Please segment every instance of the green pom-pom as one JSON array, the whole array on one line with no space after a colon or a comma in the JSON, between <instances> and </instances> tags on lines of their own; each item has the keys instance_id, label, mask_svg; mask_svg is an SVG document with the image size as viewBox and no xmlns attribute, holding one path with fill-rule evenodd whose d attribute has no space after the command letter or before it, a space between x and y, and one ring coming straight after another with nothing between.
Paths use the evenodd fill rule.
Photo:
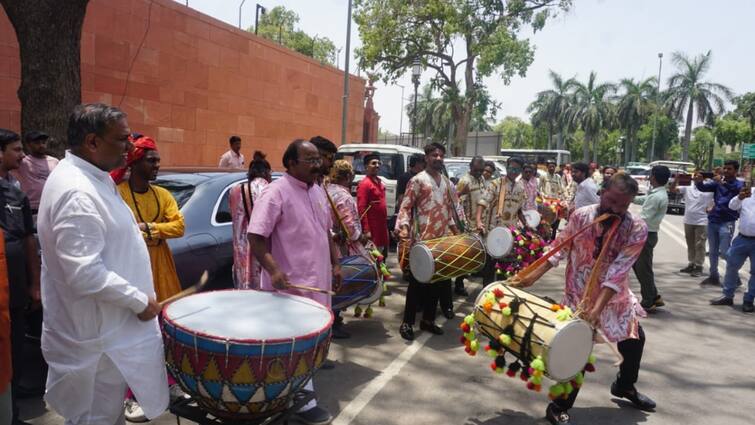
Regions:
<instances>
[{"instance_id":1,"label":"green pom-pom","mask_svg":"<svg viewBox=\"0 0 755 425\"><path fill-rule=\"evenodd\" d=\"M371 306L368 306L364 313L364 315L366 318L370 318L372 316L373 312L373 310Z\"/></svg>"},{"instance_id":2,"label":"green pom-pom","mask_svg":"<svg viewBox=\"0 0 755 425\"><path fill-rule=\"evenodd\" d=\"M501 310L502 315L506 316L510 316L512 312L510 307L506 307Z\"/></svg>"},{"instance_id":3,"label":"green pom-pom","mask_svg":"<svg viewBox=\"0 0 755 425\"><path fill-rule=\"evenodd\" d=\"M470 314L471 315L467 315L464 319L464 321L467 325L471 326L474 324L475 320L474 315Z\"/></svg>"},{"instance_id":4,"label":"green pom-pom","mask_svg":"<svg viewBox=\"0 0 755 425\"><path fill-rule=\"evenodd\" d=\"M596 360L597 360L595 355L594 354L590 354L588 358L588 363L593 364L595 364Z\"/></svg>"},{"instance_id":5,"label":"green pom-pom","mask_svg":"<svg viewBox=\"0 0 755 425\"><path fill-rule=\"evenodd\" d=\"M504 273L503 270L499 269L497 269L496 272L496 274L502 274Z\"/></svg>"},{"instance_id":6,"label":"green pom-pom","mask_svg":"<svg viewBox=\"0 0 755 425\"><path fill-rule=\"evenodd\" d=\"M549 392L552 396L556 397L560 396L564 394L565 390L564 386L561 384L554 384L549 388Z\"/></svg>"},{"instance_id":7,"label":"green pom-pom","mask_svg":"<svg viewBox=\"0 0 755 425\"><path fill-rule=\"evenodd\" d=\"M581 386L584 382L584 377L583 373L580 372L575 376L574 380L577 384Z\"/></svg>"},{"instance_id":8,"label":"green pom-pom","mask_svg":"<svg viewBox=\"0 0 755 425\"><path fill-rule=\"evenodd\" d=\"M571 312L564 309L560 310L556 313L556 319L561 322L570 320L572 316Z\"/></svg>"},{"instance_id":9,"label":"green pom-pom","mask_svg":"<svg viewBox=\"0 0 755 425\"><path fill-rule=\"evenodd\" d=\"M542 377L534 376L530 378L530 379L533 384L540 385L542 382Z\"/></svg>"},{"instance_id":10,"label":"green pom-pom","mask_svg":"<svg viewBox=\"0 0 755 425\"><path fill-rule=\"evenodd\" d=\"M499 337L499 341L502 345L507 346L509 346L511 342L511 336L510 336L506 334L501 334Z\"/></svg>"},{"instance_id":11,"label":"green pom-pom","mask_svg":"<svg viewBox=\"0 0 755 425\"><path fill-rule=\"evenodd\" d=\"M476 340L472 340L470 344L470 349L475 352L479 350L479 342Z\"/></svg>"},{"instance_id":12,"label":"green pom-pom","mask_svg":"<svg viewBox=\"0 0 755 425\"><path fill-rule=\"evenodd\" d=\"M490 349L486 351L491 358L494 358L498 356L498 352L496 350Z\"/></svg>"},{"instance_id":13,"label":"green pom-pom","mask_svg":"<svg viewBox=\"0 0 755 425\"><path fill-rule=\"evenodd\" d=\"M574 389L570 382L567 382L563 384L564 386L564 391L566 395L571 394L574 390Z\"/></svg>"},{"instance_id":14,"label":"green pom-pom","mask_svg":"<svg viewBox=\"0 0 755 425\"><path fill-rule=\"evenodd\" d=\"M525 243L524 240L520 240L518 243L519 246L524 246Z\"/></svg>"},{"instance_id":15,"label":"green pom-pom","mask_svg":"<svg viewBox=\"0 0 755 425\"><path fill-rule=\"evenodd\" d=\"M530 364L530 368L531 367L536 370L543 371L545 370L545 366L541 356L538 356L537 358L533 360Z\"/></svg>"}]
</instances>

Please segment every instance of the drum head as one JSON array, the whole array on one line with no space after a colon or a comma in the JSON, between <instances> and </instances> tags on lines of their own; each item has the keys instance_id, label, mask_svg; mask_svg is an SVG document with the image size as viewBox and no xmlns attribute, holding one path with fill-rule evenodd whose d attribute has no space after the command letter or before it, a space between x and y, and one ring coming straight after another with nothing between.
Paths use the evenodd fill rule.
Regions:
<instances>
[{"instance_id":1,"label":"drum head","mask_svg":"<svg viewBox=\"0 0 755 425\"><path fill-rule=\"evenodd\" d=\"M513 246L513 238L510 230L505 227L496 227L489 231L486 237L485 245L488 253L491 257L498 259L503 257L509 254Z\"/></svg>"},{"instance_id":2,"label":"drum head","mask_svg":"<svg viewBox=\"0 0 755 425\"><path fill-rule=\"evenodd\" d=\"M546 360L546 370L548 376L557 381L566 381L571 379L579 372L583 369L593 348L593 334L592 330L587 323L581 320L574 320L565 323L558 331L550 343Z\"/></svg>"},{"instance_id":3,"label":"drum head","mask_svg":"<svg viewBox=\"0 0 755 425\"><path fill-rule=\"evenodd\" d=\"M532 229L536 229L540 223L541 217L539 213L535 210L527 210L523 212L527 227Z\"/></svg>"},{"instance_id":4,"label":"drum head","mask_svg":"<svg viewBox=\"0 0 755 425\"><path fill-rule=\"evenodd\" d=\"M410 255L410 269L412 274L419 282L426 283L430 282L435 272L435 265L434 258L429 248L423 244L417 244L411 248Z\"/></svg>"},{"instance_id":5,"label":"drum head","mask_svg":"<svg viewBox=\"0 0 755 425\"><path fill-rule=\"evenodd\" d=\"M280 293L251 290L222 290L224 291L205 292L185 297L170 304L164 310L164 318L177 326L210 338L227 339L231 341L267 340L288 339L324 331L331 325L333 316L329 309L314 301L304 297Z\"/></svg>"}]
</instances>

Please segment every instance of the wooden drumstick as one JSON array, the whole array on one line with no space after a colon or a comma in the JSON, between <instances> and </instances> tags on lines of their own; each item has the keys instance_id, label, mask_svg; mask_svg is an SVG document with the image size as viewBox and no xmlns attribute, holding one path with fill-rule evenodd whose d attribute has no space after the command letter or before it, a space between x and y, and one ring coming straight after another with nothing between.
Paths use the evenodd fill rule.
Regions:
<instances>
[{"instance_id":1,"label":"wooden drumstick","mask_svg":"<svg viewBox=\"0 0 755 425\"><path fill-rule=\"evenodd\" d=\"M207 284L209 276L206 269L202 274L198 282L194 285L164 300L159 303L161 307L166 305L172 302L182 298L200 291Z\"/></svg>"},{"instance_id":2,"label":"wooden drumstick","mask_svg":"<svg viewBox=\"0 0 755 425\"><path fill-rule=\"evenodd\" d=\"M330 295L332 296L336 294L334 291L313 287L307 286L302 285L288 284L288 287L301 290L308 291L316 292Z\"/></svg>"}]
</instances>

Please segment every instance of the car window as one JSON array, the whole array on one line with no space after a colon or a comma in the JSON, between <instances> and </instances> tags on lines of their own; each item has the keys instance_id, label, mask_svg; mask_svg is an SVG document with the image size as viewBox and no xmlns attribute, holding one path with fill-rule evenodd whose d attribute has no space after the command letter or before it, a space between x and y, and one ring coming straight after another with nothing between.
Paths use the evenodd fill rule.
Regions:
<instances>
[{"instance_id":1,"label":"car window","mask_svg":"<svg viewBox=\"0 0 755 425\"><path fill-rule=\"evenodd\" d=\"M397 180L399 174L403 173L403 166L402 162L403 158L400 154L388 153L379 153L381 165L378 175L390 180ZM365 175L365 169L363 159L367 155L373 152L369 151L359 151L357 152L340 152L336 155L338 159L343 159L349 162L352 166L356 175Z\"/></svg>"},{"instance_id":2,"label":"car window","mask_svg":"<svg viewBox=\"0 0 755 425\"><path fill-rule=\"evenodd\" d=\"M458 180L467 173L469 172L469 164L465 163L449 163L445 163L446 168L449 178Z\"/></svg>"},{"instance_id":3,"label":"car window","mask_svg":"<svg viewBox=\"0 0 755 425\"><path fill-rule=\"evenodd\" d=\"M215 214L215 222L219 224L228 223L232 221L232 215L231 217L229 198L230 194L230 190L226 190L223 194Z\"/></svg>"},{"instance_id":4,"label":"car window","mask_svg":"<svg viewBox=\"0 0 755 425\"><path fill-rule=\"evenodd\" d=\"M156 185L167 190L172 194L176 201L180 210L191 197L194 193L197 186L180 182L169 180L157 180Z\"/></svg>"}]
</instances>

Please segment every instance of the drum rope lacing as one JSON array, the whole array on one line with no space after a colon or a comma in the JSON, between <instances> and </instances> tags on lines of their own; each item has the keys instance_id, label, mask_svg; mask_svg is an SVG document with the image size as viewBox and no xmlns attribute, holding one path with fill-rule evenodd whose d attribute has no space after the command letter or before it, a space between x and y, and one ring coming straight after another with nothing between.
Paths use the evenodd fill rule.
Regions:
<instances>
[{"instance_id":1,"label":"drum rope lacing","mask_svg":"<svg viewBox=\"0 0 755 425\"><path fill-rule=\"evenodd\" d=\"M471 244L466 246L460 244L459 241L454 241L451 245L444 249L442 253L438 257L437 263L442 266L439 270L436 270L435 274L440 277L434 280L435 281L445 280L454 277L457 272L466 272L469 270L474 270L485 263L479 259L483 256L484 251L478 250L473 258L467 258L466 255L474 247ZM456 257L450 262L445 262L440 260L443 256L451 251L455 246L463 246L465 249ZM446 238L437 238L432 240L423 241L424 244L434 243ZM460 260L467 260L462 264L456 265L455 263ZM475 268L468 269L466 268L472 264ZM451 273L447 274L445 273L450 268ZM433 249L438 246L436 244Z\"/></svg>"}]
</instances>

